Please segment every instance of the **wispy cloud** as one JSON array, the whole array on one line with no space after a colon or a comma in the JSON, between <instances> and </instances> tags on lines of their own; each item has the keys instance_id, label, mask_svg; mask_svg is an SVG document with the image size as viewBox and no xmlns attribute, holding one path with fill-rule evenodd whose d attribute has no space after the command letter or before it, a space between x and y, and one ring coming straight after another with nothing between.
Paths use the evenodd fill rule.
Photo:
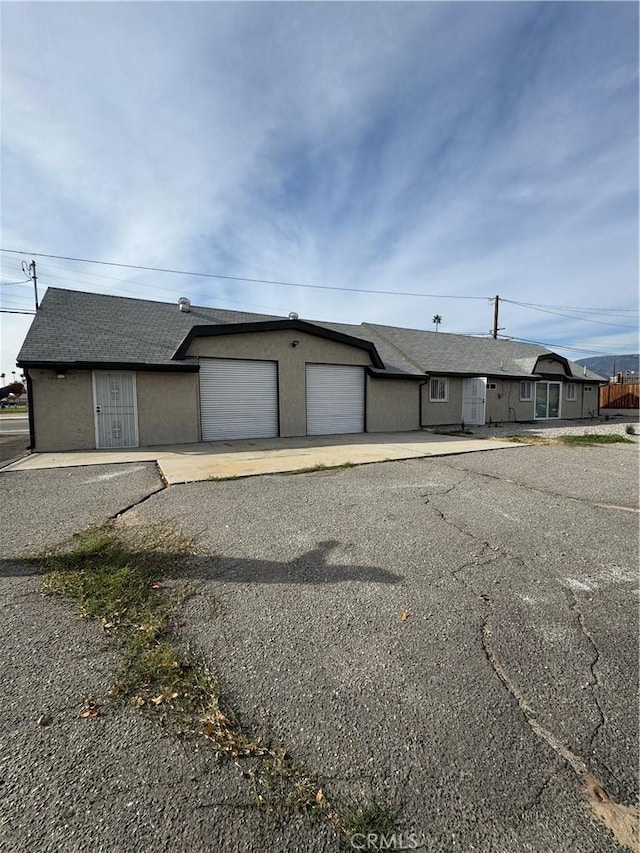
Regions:
<instances>
[{"instance_id":1,"label":"wispy cloud","mask_svg":"<svg viewBox=\"0 0 640 853\"><path fill-rule=\"evenodd\" d=\"M6 4L3 10L3 144L2 245L51 253L291 281L466 296L501 294L509 299L546 305L637 307L637 6L625 3L367 3L61 4ZM429 327L432 314L443 314L445 331L487 332L492 319L488 303L348 294L120 271L42 261L40 283L152 297L170 299L179 291L205 303L353 322L367 321ZM637 349L636 330L595 325L505 305L504 332L520 337L592 348ZM26 324L2 314L3 367L10 369ZM8 305L28 304L28 289L2 288ZM4 255L2 278L15 279L19 261Z\"/></svg>"}]
</instances>

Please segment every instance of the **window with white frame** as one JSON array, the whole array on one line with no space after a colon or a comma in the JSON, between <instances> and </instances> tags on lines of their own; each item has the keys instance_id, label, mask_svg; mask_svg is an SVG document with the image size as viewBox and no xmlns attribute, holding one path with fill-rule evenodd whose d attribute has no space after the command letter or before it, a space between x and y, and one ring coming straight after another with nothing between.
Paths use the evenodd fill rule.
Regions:
<instances>
[{"instance_id":1,"label":"window with white frame","mask_svg":"<svg viewBox=\"0 0 640 853\"><path fill-rule=\"evenodd\" d=\"M566 383L566 401L576 401L577 397L577 388L576 383Z\"/></svg>"},{"instance_id":2,"label":"window with white frame","mask_svg":"<svg viewBox=\"0 0 640 853\"><path fill-rule=\"evenodd\" d=\"M448 378L432 378L430 381L430 402L444 402L448 401Z\"/></svg>"},{"instance_id":3,"label":"window with white frame","mask_svg":"<svg viewBox=\"0 0 640 853\"><path fill-rule=\"evenodd\" d=\"M488 382L487 385L487 390L497 390L497 383L493 382Z\"/></svg>"},{"instance_id":4,"label":"window with white frame","mask_svg":"<svg viewBox=\"0 0 640 853\"><path fill-rule=\"evenodd\" d=\"M533 382L526 380L520 382L520 401L532 401L533 397Z\"/></svg>"}]
</instances>

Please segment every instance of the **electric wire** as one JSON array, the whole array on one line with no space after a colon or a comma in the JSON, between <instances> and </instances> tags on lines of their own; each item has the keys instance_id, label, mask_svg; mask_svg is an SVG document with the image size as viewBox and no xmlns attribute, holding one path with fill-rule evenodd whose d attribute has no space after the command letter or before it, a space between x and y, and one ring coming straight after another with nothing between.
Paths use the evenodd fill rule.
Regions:
<instances>
[{"instance_id":1,"label":"electric wire","mask_svg":"<svg viewBox=\"0 0 640 853\"><path fill-rule=\"evenodd\" d=\"M568 345L560 343L552 343L533 340L521 338L514 336L498 335L499 339L533 344L545 347L554 351L561 350L565 350L580 353L588 353L593 355L610 354L610 348L601 347L595 348L598 345L589 345L589 347L581 347Z\"/></svg>"},{"instance_id":2,"label":"electric wire","mask_svg":"<svg viewBox=\"0 0 640 853\"><path fill-rule=\"evenodd\" d=\"M544 308L555 309L572 310L581 312L598 313L628 313L637 314L638 310L634 308L611 308L597 307L552 305L525 302L512 300L505 297L501 297L501 302L507 302L523 306L534 308Z\"/></svg>"},{"instance_id":3,"label":"electric wire","mask_svg":"<svg viewBox=\"0 0 640 853\"><path fill-rule=\"evenodd\" d=\"M311 289L383 295L470 300L480 300L485 301L492 298L484 296L468 296L445 294L430 294L414 292L393 291L323 285L265 279L181 270L105 261L17 250L0 248L0 252L76 262L118 267L122 268L189 276L244 282Z\"/></svg>"},{"instance_id":4,"label":"electric wire","mask_svg":"<svg viewBox=\"0 0 640 853\"><path fill-rule=\"evenodd\" d=\"M503 301L532 310L565 318L577 320L581 322L587 322L595 324L615 327L620 328L626 328L637 329L638 327L625 324L615 323L610 323L603 321L599 321L584 317L577 317L573 315L566 314L545 308L537 307L512 300L505 299Z\"/></svg>"},{"instance_id":5,"label":"electric wire","mask_svg":"<svg viewBox=\"0 0 640 853\"><path fill-rule=\"evenodd\" d=\"M158 286L142 282L135 282L129 279L121 279L111 276L104 276L100 274L83 271L81 275L89 275L110 280L116 282L129 283L138 288L147 288L154 292L159 291L165 292L176 296L180 296L184 295L183 291ZM64 271L73 272L67 268L58 267L48 264L41 264L40 269L45 270L47 277L64 280L90 287L96 287L98 284L49 272L50 269L56 269ZM221 302L252 307L265 309L269 311L275 312L278 316L282 316L284 312L280 309L274 306L231 299L225 295L220 297ZM332 318L317 314L313 316L332 322L339 322ZM124 288L118 288L121 292ZM214 307L204 305L203 307ZM141 298L145 298L143 293Z\"/></svg>"}]
</instances>

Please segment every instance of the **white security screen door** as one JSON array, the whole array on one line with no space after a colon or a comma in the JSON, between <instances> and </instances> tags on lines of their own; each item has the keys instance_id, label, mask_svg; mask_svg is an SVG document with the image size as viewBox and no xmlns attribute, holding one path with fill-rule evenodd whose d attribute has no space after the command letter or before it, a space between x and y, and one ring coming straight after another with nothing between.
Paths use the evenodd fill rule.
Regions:
<instances>
[{"instance_id":1,"label":"white security screen door","mask_svg":"<svg viewBox=\"0 0 640 853\"><path fill-rule=\"evenodd\" d=\"M483 425L485 421L486 389L487 381L486 377L463 378L462 397L462 408L461 421L466 425Z\"/></svg>"},{"instance_id":2,"label":"white security screen door","mask_svg":"<svg viewBox=\"0 0 640 853\"><path fill-rule=\"evenodd\" d=\"M277 363L273 361L263 361L203 358L200 362L200 393L202 441L277 437L279 433L278 406L278 374Z\"/></svg>"},{"instance_id":3,"label":"white security screen door","mask_svg":"<svg viewBox=\"0 0 640 853\"><path fill-rule=\"evenodd\" d=\"M138 427L135 373L130 372L93 371L93 382L95 420L96 448L138 447Z\"/></svg>"},{"instance_id":4,"label":"white security screen door","mask_svg":"<svg viewBox=\"0 0 640 853\"><path fill-rule=\"evenodd\" d=\"M307 435L359 433L364 432L365 422L365 380L363 367L321 364L306 364L306 373Z\"/></svg>"}]
</instances>

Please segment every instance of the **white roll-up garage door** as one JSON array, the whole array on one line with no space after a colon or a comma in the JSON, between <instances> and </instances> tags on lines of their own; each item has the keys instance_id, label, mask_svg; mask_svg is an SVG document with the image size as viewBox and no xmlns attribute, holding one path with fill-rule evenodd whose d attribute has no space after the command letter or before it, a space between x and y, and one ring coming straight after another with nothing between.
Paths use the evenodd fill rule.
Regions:
<instances>
[{"instance_id":1,"label":"white roll-up garage door","mask_svg":"<svg viewBox=\"0 0 640 853\"><path fill-rule=\"evenodd\" d=\"M276 362L201 358L200 363L200 393L202 440L278 437L278 391Z\"/></svg>"},{"instance_id":2,"label":"white roll-up garage door","mask_svg":"<svg viewBox=\"0 0 640 853\"><path fill-rule=\"evenodd\" d=\"M365 412L364 368L355 366L306 364L307 403L307 435L354 433L364 432Z\"/></svg>"}]
</instances>

